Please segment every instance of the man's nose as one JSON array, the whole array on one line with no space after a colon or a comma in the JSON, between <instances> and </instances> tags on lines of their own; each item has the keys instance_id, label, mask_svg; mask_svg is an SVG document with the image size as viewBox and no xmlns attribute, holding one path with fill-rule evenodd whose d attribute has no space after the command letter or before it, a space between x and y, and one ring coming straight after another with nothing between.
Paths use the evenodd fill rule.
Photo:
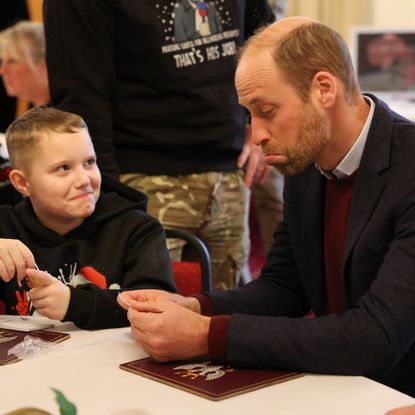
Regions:
<instances>
[{"instance_id":1,"label":"man's nose","mask_svg":"<svg viewBox=\"0 0 415 415\"><path fill-rule=\"evenodd\" d=\"M251 128L252 140L253 144L257 145L258 146L263 146L269 139L269 134L268 130L262 121L255 117L251 117Z\"/></svg>"}]
</instances>

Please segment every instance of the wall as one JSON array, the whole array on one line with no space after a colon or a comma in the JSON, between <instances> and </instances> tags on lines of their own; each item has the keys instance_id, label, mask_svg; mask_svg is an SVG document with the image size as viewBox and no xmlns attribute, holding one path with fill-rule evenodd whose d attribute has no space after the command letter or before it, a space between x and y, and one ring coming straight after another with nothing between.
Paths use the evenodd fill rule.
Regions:
<instances>
[{"instance_id":1,"label":"wall","mask_svg":"<svg viewBox=\"0 0 415 415\"><path fill-rule=\"evenodd\" d=\"M372 21L374 26L399 27L410 28L415 29L415 0L374 0L374 6L372 11L373 17Z\"/></svg>"},{"instance_id":2,"label":"wall","mask_svg":"<svg viewBox=\"0 0 415 415\"><path fill-rule=\"evenodd\" d=\"M289 0L287 11L287 16L301 15L315 18L325 23L342 34L348 42L350 38L350 30L352 25L366 25L371 23L372 17L372 3L378 0Z\"/></svg>"}]
</instances>

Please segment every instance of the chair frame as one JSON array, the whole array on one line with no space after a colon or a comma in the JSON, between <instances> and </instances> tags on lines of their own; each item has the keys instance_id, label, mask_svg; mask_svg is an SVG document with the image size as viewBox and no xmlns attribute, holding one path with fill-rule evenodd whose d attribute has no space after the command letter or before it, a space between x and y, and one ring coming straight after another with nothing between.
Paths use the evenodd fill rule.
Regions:
<instances>
[{"instance_id":1,"label":"chair frame","mask_svg":"<svg viewBox=\"0 0 415 415\"><path fill-rule=\"evenodd\" d=\"M198 256L201 269L202 289L204 291L210 291L212 288L211 263L210 255L208 250L204 242L199 238L195 235L188 231L179 229L174 229L170 228L165 230L166 238L172 238L184 240L186 242L193 248L196 250Z\"/></svg>"}]
</instances>

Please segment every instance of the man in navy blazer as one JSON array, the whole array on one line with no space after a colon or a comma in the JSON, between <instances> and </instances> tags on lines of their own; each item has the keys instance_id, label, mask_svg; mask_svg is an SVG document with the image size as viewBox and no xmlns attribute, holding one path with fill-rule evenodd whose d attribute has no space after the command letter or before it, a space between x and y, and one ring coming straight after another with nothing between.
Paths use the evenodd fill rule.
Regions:
<instances>
[{"instance_id":1,"label":"man in navy blazer","mask_svg":"<svg viewBox=\"0 0 415 415\"><path fill-rule=\"evenodd\" d=\"M242 52L236 75L236 85L240 102L250 111L252 119L252 139L264 152L265 160L286 175L284 217L277 230L264 269L258 279L234 291L213 292L190 298L154 291L135 291L121 294L127 305L133 336L148 354L161 361L188 358L207 353L213 359L241 367L291 369L329 374L364 375L415 396L415 228L415 125L389 109L386 104L371 95L362 95L356 81L347 46L339 34L319 22L298 17L284 19L266 28L250 40Z\"/></svg>"}]
</instances>

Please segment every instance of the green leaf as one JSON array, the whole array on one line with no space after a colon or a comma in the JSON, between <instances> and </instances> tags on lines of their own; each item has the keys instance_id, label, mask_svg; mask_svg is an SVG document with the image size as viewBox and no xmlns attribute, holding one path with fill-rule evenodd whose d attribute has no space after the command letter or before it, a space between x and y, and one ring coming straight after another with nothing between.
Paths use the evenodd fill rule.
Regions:
<instances>
[{"instance_id":1,"label":"green leaf","mask_svg":"<svg viewBox=\"0 0 415 415\"><path fill-rule=\"evenodd\" d=\"M63 393L56 389L52 388L52 389L55 393L55 399L59 406L61 415L76 415L77 411L75 405L70 402L66 398L63 394Z\"/></svg>"}]
</instances>

